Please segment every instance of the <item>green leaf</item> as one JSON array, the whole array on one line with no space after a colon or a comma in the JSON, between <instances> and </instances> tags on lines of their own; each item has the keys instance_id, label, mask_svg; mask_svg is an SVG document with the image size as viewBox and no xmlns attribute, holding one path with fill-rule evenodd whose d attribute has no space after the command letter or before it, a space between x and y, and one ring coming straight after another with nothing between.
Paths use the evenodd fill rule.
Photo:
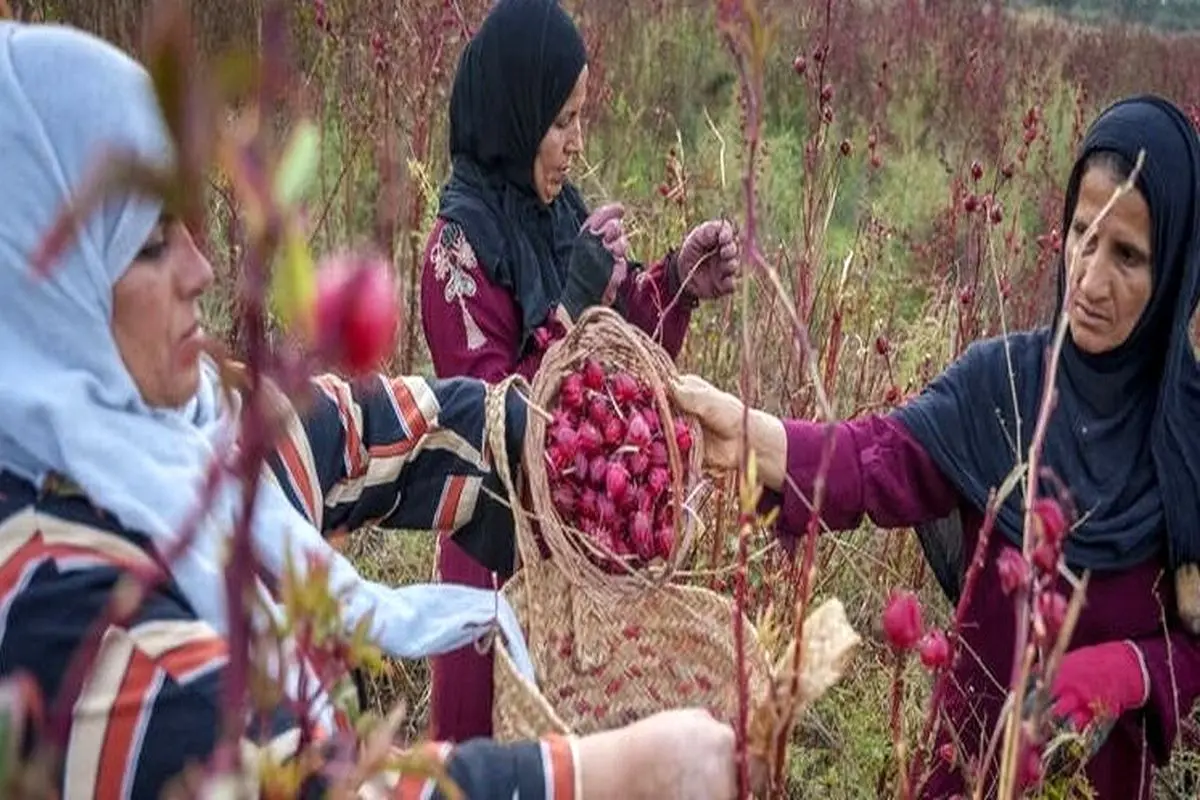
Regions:
<instances>
[{"instance_id":1,"label":"green leaf","mask_svg":"<svg viewBox=\"0 0 1200 800\"><path fill-rule=\"evenodd\" d=\"M320 135L316 125L305 119L292 134L275 177L274 190L276 201L286 208L291 207L301 199L316 176L320 153Z\"/></svg>"},{"instance_id":2,"label":"green leaf","mask_svg":"<svg viewBox=\"0 0 1200 800\"><path fill-rule=\"evenodd\" d=\"M273 272L271 282L272 310L286 329L297 331L306 339L312 332L312 311L314 307L316 291L315 264L304 235L298 226L293 224L288 227L285 236L280 260Z\"/></svg>"}]
</instances>

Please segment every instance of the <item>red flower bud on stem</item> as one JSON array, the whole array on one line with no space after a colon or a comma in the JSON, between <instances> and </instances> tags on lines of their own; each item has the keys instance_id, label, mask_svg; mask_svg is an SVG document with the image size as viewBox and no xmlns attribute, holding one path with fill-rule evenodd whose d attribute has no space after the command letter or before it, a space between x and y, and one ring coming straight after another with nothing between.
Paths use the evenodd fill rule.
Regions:
<instances>
[{"instance_id":1,"label":"red flower bud on stem","mask_svg":"<svg viewBox=\"0 0 1200 800\"><path fill-rule=\"evenodd\" d=\"M942 669L949 666L951 653L949 643L944 633L937 629L931 630L922 637L918 644L919 657L923 665L932 670Z\"/></svg>"},{"instance_id":2,"label":"red flower bud on stem","mask_svg":"<svg viewBox=\"0 0 1200 800\"><path fill-rule=\"evenodd\" d=\"M396 289L389 264L384 260L352 255L334 256L322 264L317 276L316 311L318 348L336 367L352 375L360 375L378 367L386 358L395 342L399 327L399 315Z\"/></svg>"},{"instance_id":3,"label":"red flower bud on stem","mask_svg":"<svg viewBox=\"0 0 1200 800\"><path fill-rule=\"evenodd\" d=\"M885 635L890 645L898 651L906 651L915 646L922 634L923 626L921 605L915 594L906 590L900 590L892 594L884 610L882 622Z\"/></svg>"}]
</instances>

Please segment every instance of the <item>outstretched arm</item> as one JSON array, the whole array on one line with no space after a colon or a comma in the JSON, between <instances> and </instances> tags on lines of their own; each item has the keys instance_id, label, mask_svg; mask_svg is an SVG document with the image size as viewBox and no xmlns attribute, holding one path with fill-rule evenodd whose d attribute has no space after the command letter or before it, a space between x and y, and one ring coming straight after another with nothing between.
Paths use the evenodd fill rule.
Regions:
<instances>
[{"instance_id":1,"label":"outstretched arm","mask_svg":"<svg viewBox=\"0 0 1200 800\"><path fill-rule=\"evenodd\" d=\"M489 384L469 378L434 380L411 376L389 377L378 375L353 383L330 374L312 379L312 392L302 414L293 414L270 463L276 478L291 501L323 534L373 525L385 528L450 532L465 550L491 570L507 573L513 565L513 526L505 491L489 441L492 426L503 423L508 460L513 469L519 461L527 408L523 396L513 387L505 394L503 419L488 420L484 409Z\"/></svg>"},{"instance_id":2,"label":"outstretched arm","mask_svg":"<svg viewBox=\"0 0 1200 800\"><path fill-rule=\"evenodd\" d=\"M810 520L814 491L827 442L832 448L821 507L821 519L831 530L854 530L865 516L883 528L906 527L946 516L956 508L959 497L929 457L897 420L876 416L831 424L800 420L782 420L756 409L746 414L743 403L732 395L721 391L696 376L686 376L676 385L674 395L683 410L699 418L704 426L706 464L717 469L735 469L741 462L743 416L749 417L748 438L765 489L761 512L780 507L777 531L786 542L803 534Z\"/></svg>"}]
</instances>

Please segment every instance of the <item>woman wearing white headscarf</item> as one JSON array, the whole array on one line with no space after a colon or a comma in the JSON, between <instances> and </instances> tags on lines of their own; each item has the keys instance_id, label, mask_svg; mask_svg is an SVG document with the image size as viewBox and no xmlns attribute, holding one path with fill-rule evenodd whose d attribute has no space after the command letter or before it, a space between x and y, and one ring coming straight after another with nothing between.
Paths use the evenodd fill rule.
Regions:
<instances>
[{"instance_id":1,"label":"woman wearing white headscarf","mask_svg":"<svg viewBox=\"0 0 1200 800\"><path fill-rule=\"evenodd\" d=\"M144 69L109 44L69 28L0 22L0 174L7 189L0 207L0 678L27 672L50 703L63 685L72 655L102 614L123 571L160 560L196 506L208 462L236 432L237 414L224 401L212 363L202 356L198 300L214 278L186 229L156 201L127 194L109 196L86 222L47 278L33 275L29 264L46 230L106 147L130 148L144 158L169 159L169 143ZM378 377L353 384L324 375L312 381L314 404L303 418L294 413L261 484L252 527L255 554L272 580L281 577L287 557L303 572L313 551L331 563L331 590L343 594L346 629L370 613L372 639L390 656L418 658L464 646L497 625L527 676L533 673L512 611L496 593L457 586L387 587L365 580L322 537L322 533L364 524L445 531L494 570L511 562L511 521L483 489L502 491L487 451L482 381ZM208 758L220 734L220 691L227 655L222 555L241 500L238 484L224 485L192 548L170 566L169 578L126 624L110 626L73 709L59 777L66 797L155 797L185 766ZM579 739L562 737L506 746L482 740L440 751L463 791L472 798L733 797L733 737L730 729L697 710L663 713L625 729ZM294 739L297 722L282 711L271 719L272 751ZM524 407L514 394L507 399L512 457L524 426ZM345 724L325 697L313 712L327 733ZM294 696L299 665L289 664L283 690Z\"/></svg>"}]
</instances>

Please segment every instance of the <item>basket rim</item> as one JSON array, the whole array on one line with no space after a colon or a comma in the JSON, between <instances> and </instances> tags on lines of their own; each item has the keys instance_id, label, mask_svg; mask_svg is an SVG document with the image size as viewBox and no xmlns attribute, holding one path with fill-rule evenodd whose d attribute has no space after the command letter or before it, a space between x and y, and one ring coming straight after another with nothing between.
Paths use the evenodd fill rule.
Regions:
<instances>
[{"instance_id":1,"label":"basket rim","mask_svg":"<svg viewBox=\"0 0 1200 800\"><path fill-rule=\"evenodd\" d=\"M672 558L614 574L603 569L588 558L581 533L563 518L550 495L550 480L544 457L547 423L544 413L532 414L527 425L523 460L530 491L530 500L543 532L542 539L554 560L578 575L578 579L606 593L624 595L653 590L668 583L690 555L701 528L700 515L686 504L705 483L703 471L703 428L695 417L672 409L668 386L680 374L665 350L642 331L606 307L593 307L584 312L565 337L553 343L547 350L530 388L530 403L543 410L556 403L562 382L572 370L594 357L607 367L626 371L648 384L655 395L653 405L664 430L673 430L677 418L688 427L693 443L686 464L680 456L674 436L664 436L672 482L673 503L684 512L672 515L675 535ZM626 350L613 349L601 355L588 345L591 339L607 337L618 340Z\"/></svg>"}]
</instances>

